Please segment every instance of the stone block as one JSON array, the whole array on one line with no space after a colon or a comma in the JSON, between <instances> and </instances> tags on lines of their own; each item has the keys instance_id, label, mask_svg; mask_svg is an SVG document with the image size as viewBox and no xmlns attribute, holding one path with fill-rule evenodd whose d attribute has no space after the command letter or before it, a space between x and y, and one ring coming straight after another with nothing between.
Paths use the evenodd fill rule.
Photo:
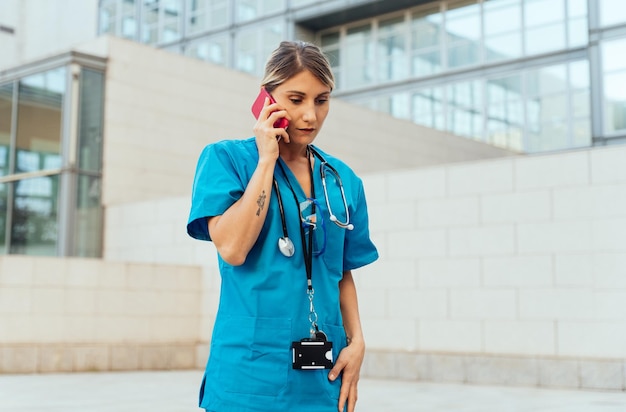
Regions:
<instances>
[{"instance_id":1,"label":"stone block","mask_svg":"<svg viewBox=\"0 0 626 412\"><path fill-rule=\"evenodd\" d=\"M111 352L111 370L138 370L140 365L140 348L134 345L125 345L121 346L117 345L113 345L110 350Z\"/></svg>"},{"instance_id":2,"label":"stone block","mask_svg":"<svg viewBox=\"0 0 626 412\"><path fill-rule=\"evenodd\" d=\"M426 364L429 366L427 380L435 382L447 382L462 383L467 381L466 369L465 365L466 361L463 356L442 354L433 354L428 356L428 360Z\"/></svg>"},{"instance_id":3,"label":"stone block","mask_svg":"<svg viewBox=\"0 0 626 412\"><path fill-rule=\"evenodd\" d=\"M46 345L39 348L39 365L38 372L49 373L71 372L74 371L74 361L73 348L65 345Z\"/></svg>"},{"instance_id":4,"label":"stone block","mask_svg":"<svg viewBox=\"0 0 626 412\"><path fill-rule=\"evenodd\" d=\"M73 348L74 356L73 362L74 366L74 371L89 372L110 370L110 355L108 346L103 345L91 346L87 345L85 346L77 346Z\"/></svg>"},{"instance_id":5,"label":"stone block","mask_svg":"<svg viewBox=\"0 0 626 412\"><path fill-rule=\"evenodd\" d=\"M514 385L537 386L539 383L539 368L538 363L535 359L529 358L497 357L486 357L477 356L475 357L468 357L466 361L467 379L467 383L502 385Z\"/></svg>"},{"instance_id":6,"label":"stone block","mask_svg":"<svg viewBox=\"0 0 626 412\"><path fill-rule=\"evenodd\" d=\"M5 373L33 373L38 370L39 360L39 355L38 348L32 345L16 345L14 346L6 346L0 348L1 353L0 358L2 362L0 366L0 372Z\"/></svg>"},{"instance_id":7,"label":"stone block","mask_svg":"<svg viewBox=\"0 0 626 412\"><path fill-rule=\"evenodd\" d=\"M607 361L580 361L581 387L585 389L602 389L623 390L625 385L624 379L623 360Z\"/></svg>"},{"instance_id":8,"label":"stone block","mask_svg":"<svg viewBox=\"0 0 626 412\"><path fill-rule=\"evenodd\" d=\"M565 359L546 359L538 359L540 374L539 385L543 387L577 389L581 386L579 367L578 361Z\"/></svg>"}]
</instances>

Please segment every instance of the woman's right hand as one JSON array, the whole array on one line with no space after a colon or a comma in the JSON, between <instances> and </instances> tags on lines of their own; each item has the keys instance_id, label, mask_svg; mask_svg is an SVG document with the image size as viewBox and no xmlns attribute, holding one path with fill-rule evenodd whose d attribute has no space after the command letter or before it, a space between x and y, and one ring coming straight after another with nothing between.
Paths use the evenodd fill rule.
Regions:
<instances>
[{"instance_id":1,"label":"woman's right hand","mask_svg":"<svg viewBox=\"0 0 626 412\"><path fill-rule=\"evenodd\" d=\"M281 118L285 118L289 119L287 111L283 109L276 103L270 104L269 98L265 98L264 106L253 129L259 154L259 160L266 159L277 160L279 153L279 146L278 144L281 139L286 143L290 142L286 129L278 128L273 128L274 123Z\"/></svg>"}]
</instances>

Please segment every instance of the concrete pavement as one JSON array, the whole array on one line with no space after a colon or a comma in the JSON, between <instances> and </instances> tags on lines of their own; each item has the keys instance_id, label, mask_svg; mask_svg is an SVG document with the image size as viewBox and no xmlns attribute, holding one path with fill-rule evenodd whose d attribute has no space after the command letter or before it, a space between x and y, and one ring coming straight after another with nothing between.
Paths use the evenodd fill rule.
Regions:
<instances>
[{"instance_id":1,"label":"concrete pavement","mask_svg":"<svg viewBox=\"0 0 626 412\"><path fill-rule=\"evenodd\" d=\"M202 375L201 371L78 373L66 374L0 375L0 412L198 412L202 411L196 407L198 386ZM362 379L360 386L360 398L356 412L441 412L446 411L477 412L626 412L626 392L582 391L429 383L384 380Z\"/></svg>"}]
</instances>

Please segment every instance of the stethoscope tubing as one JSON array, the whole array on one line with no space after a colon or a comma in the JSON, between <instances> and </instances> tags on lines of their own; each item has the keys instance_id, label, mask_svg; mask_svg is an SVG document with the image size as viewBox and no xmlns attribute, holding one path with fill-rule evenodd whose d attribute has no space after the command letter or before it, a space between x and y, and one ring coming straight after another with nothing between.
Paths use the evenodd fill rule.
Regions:
<instances>
[{"instance_id":1,"label":"stethoscope tubing","mask_svg":"<svg viewBox=\"0 0 626 412\"><path fill-rule=\"evenodd\" d=\"M325 159L313 146L309 146L311 151L320 161L320 172L321 178L325 199L330 216L330 220L340 227L349 230L353 230L354 226L350 223L349 208L347 204L347 200L345 195L344 188L341 178L337 170L325 160ZM346 216L345 222L341 222L332 211L328 194L326 179L326 170L327 168L337 181L340 190Z\"/></svg>"},{"instance_id":2,"label":"stethoscope tubing","mask_svg":"<svg viewBox=\"0 0 626 412\"><path fill-rule=\"evenodd\" d=\"M338 227L348 230L353 230L354 226L350 222L349 209L342 181L338 171L331 165L325 159L312 145L308 145L308 150L316 157L320 160L320 173L325 200L327 206L331 221L335 223ZM293 244L288 235L286 220L282 198L276 177L273 180L273 187L276 193L277 201L280 214L283 233L283 237L279 238L278 243L278 247L280 251L284 256L289 257L293 256L295 249ZM328 194L328 190L326 182L326 169L336 178L339 187L346 216L346 220L342 222L338 220L336 216L332 211Z\"/></svg>"}]
</instances>

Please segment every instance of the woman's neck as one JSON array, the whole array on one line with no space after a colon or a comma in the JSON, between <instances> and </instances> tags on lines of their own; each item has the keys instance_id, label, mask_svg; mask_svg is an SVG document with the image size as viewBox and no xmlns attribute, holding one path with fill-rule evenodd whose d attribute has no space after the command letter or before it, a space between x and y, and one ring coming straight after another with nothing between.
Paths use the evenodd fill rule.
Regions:
<instances>
[{"instance_id":1,"label":"woman's neck","mask_svg":"<svg viewBox=\"0 0 626 412\"><path fill-rule=\"evenodd\" d=\"M302 146L290 146L285 144L280 146L280 157L287 163L298 162L304 160L308 161L308 157L309 153L308 145Z\"/></svg>"}]
</instances>

